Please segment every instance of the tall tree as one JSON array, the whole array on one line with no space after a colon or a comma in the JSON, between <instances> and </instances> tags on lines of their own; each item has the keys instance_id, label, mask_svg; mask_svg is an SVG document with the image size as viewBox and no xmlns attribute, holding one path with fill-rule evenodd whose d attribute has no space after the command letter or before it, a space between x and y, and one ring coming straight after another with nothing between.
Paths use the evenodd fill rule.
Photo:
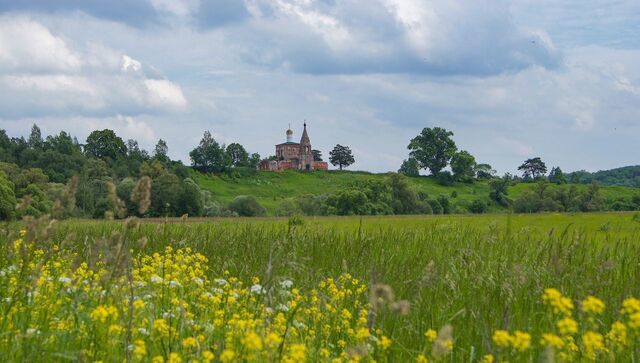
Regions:
<instances>
[{"instance_id":1,"label":"tall tree","mask_svg":"<svg viewBox=\"0 0 640 363\"><path fill-rule=\"evenodd\" d=\"M167 143L163 139L159 139L154 149L154 158L155 158L160 161L165 163L169 161L168 152L168 147Z\"/></svg>"},{"instance_id":2,"label":"tall tree","mask_svg":"<svg viewBox=\"0 0 640 363\"><path fill-rule=\"evenodd\" d=\"M508 196L508 187L511 181L511 177L509 174L505 174L505 176L501 178L495 178L489 182L490 192L489 197L498 204L504 206L508 206L510 202Z\"/></svg>"},{"instance_id":3,"label":"tall tree","mask_svg":"<svg viewBox=\"0 0 640 363\"><path fill-rule=\"evenodd\" d=\"M122 156L126 155L126 146L123 140L115 134L115 132L109 129L102 130L97 130L92 132L87 138L84 150L87 155L100 159L108 159L115 160Z\"/></svg>"},{"instance_id":4,"label":"tall tree","mask_svg":"<svg viewBox=\"0 0 640 363\"><path fill-rule=\"evenodd\" d=\"M463 150L456 153L452 156L451 163L451 169L453 173L455 179L459 181L469 181L473 180L474 174L474 170L476 166L476 159L468 152Z\"/></svg>"},{"instance_id":5,"label":"tall tree","mask_svg":"<svg viewBox=\"0 0 640 363\"><path fill-rule=\"evenodd\" d=\"M30 148L34 149L38 149L42 148L44 142L43 139L40 128L35 124L33 124L28 140L28 144Z\"/></svg>"},{"instance_id":6,"label":"tall tree","mask_svg":"<svg viewBox=\"0 0 640 363\"><path fill-rule=\"evenodd\" d=\"M249 159L249 167L255 169L257 169L261 161L261 157L260 154L256 153L252 153Z\"/></svg>"},{"instance_id":7,"label":"tall tree","mask_svg":"<svg viewBox=\"0 0 640 363\"><path fill-rule=\"evenodd\" d=\"M230 143L226 148L226 153L230 159L231 163L234 167L245 166L249 165L249 155L245 148L241 144L237 143Z\"/></svg>"},{"instance_id":8,"label":"tall tree","mask_svg":"<svg viewBox=\"0 0 640 363\"><path fill-rule=\"evenodd\" d=\"M403 161L399 170L398 169L398 173L408 176L419 176L419 164L417 160L413 157L411 157Z\"/></svg>"},{"instance_id":9,"label":"tall tree","mask_svg":"<svg viewBox=\"0 0 640 363\"><path fill-rule=\"evenodd\" d=\"M453 134L452 132L439 127L432 128L424 128L421 133L411 140L408 146L410 153L419 163L422 168L430 170L433 175L437 175L440 171L446 167L454 154L458 150L452 138Z\"/></svg>"},{"instance_id":10,"label":"tall tree","mask_svg":"<svg viewBox=\"0 0 640 363\"><path fill-rule=\"evenodd\" d=\"M558 184L566 184L567 182L566 178L563 172L560 168L561 167L556 167L552 168L549 174L548 178L550 182Z\"/></svg>"},{"instance_id":11,"label":"tall tree","mask_svg":"<svg viewBox=\"0 0 640 363\"><path fill-rule=\"evenodd\" d=\"M526 180L534 180L546 174L547 170L546 164L542 161L540 157L536 157L525 160L523 164L518 167L518 171L519 170L523 172L523 178Z\"/></svg>"},{"instance_id":12,"label":"tall tree","mask_svg":"<svg viewBox=\"0 0 640 363\"><path fill-rule=\"evenodd\" d=\"M323 161L322 154L323 153L319 150L313 149L312 152L314 161L319 161L319 162Z\"/></svg>"},{"instance_id":13,"label":"tall tree","mask_svg":"<svg viewBox=\"0 0 640 363\"><path fill-rule=\"evenodd\" d=\"M226 170L227 165L225 151L212 136L209 131L205 131L203 137L200 142L199 146L190 152L190 156L193 168L204 173L222 172Z\"/></svg>"},{"instance_id":14,"label":"tall tree","mask_svg":"<svg viewBox=\"0 0 640 363\"><path fill-rule=\"evenodd\" d=\"M487 179L492 177L495 175L496 171L492 169L491 165L486 163L476 164L475 170L476 178L481 179Z\"/></svg>"},{"instance_id":15,"label":"tall tree","mask_svg":"<svg viewBox=\"0 0 640 363\"><path fill-rule=\"evenodd\" d=\"M332 165L338 166L340 170L343 170L343 167L347 167L355 162L355 160L349 147L338 144L334 148L329 154L330 155L329 159Z\"/></svg>"}]
</instances>

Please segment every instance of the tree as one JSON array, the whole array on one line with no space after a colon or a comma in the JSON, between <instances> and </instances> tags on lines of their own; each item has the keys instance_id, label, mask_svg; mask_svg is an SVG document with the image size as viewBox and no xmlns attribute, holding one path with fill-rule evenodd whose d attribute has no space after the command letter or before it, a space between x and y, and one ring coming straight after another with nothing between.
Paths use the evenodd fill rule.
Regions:
<instances>
[{"instance_id":1,"label":"tree","mask_svg":"<svg viewBox=\"0 0 640 363\"><path fill-rule=\"evenodd\" d=\"M349 147L338 144L334 148L329 154L330 155L329 159L332 165L338 166L341 171L343 167L347 167L355 162L355 160Z\"/></svg>"},{"instance_id":2,"label":"tree","mask_svg":"<svg viewBox=\"0 0 640 363\"><path fill-rule=\"evenodd\" d=\"M453 173L455 179L459 181L471 181L474 176L474 172L476 165L476 159L468 152L463 150L454 154L451 159L451 169Z\"/></svg>"},{"instance_id":3,"label":"tree","mask_svg":"<svg viewBox=\"0 0 640 363\"><path fill-rule=\"evenodd\" d=\"M259 204L255 197L251 196L238 196L230 203L229 208L230 211L237 213L237 215L247 217L259 216L263 216L266 214L266 210L263 206Z\"/></svg>"},{"instance_id":4,"label":"tree","mask_svg":"<svg viewBox=\"0 0 640 363\"><path fill-rule=\"evenodd\" d=\"M163 139L159 139L154 149L154 158L164 163L168 162L170 160L168 156L168 147L167 143Z\"/></svg>"},{"instance_id":5,"label":"tree","mask_svg":"<svg viewBox=\"0 0 640 363\"><path fill-rule=\"evenodd\" d=\"M487 205L484 201L477 199L476 199L469 205L468 210L472 213L477 214L481 214L486 213L487 209Z\"/></svg>"},{"instance_id":6,"label":"tree","mask_svg":"<svg viewBox=\"0 0 640 363\"><path fill-rule=\"evenodd\" d=\"M481 179L487 179L492 177L495 175L496 171L492 169L491 165L486 163L476 164L475 170L476 178Z\"/></svg>"},{"instance_id":7,"label":"tree","mask_svg":"<svg viewBox=\"0 0 640 363\"><path fill-rule=\"evenodd\" d=\"M114 131L107 129L102 130L97 130L92 132L87 138L84 150L87 155L100 159L106 159L115 160L120 157L126 155L127 149L123 140L114 133Z\"/></svg>"},{"instance_id":8,"label":"tree","mask_svg":"<svg viewBox=\"0 0 640 363\"><path fill-rule=\"evenodd\" d=\"M518 170L523 172L523 178L526 180L533 180L537 179L546 174L547 170L546 164L542 161L540 157L531 158L526 160L523 164L518 167Z\"/></svg>"},{"instance_id":9,"label":"tree","mask_svg":"<svg viewBox=\"0 0 640 363\"><path fill-rule=\"evenodd\" d=\"M413 177L415 176L419 176L419 169L420 167L418 161L413 157L411 157L405 160L404 160L398 171L398 173Z\"/></svg>"},{"instance_id":10,"label":"tree","mask_svg":"<svg viewBox=\"0 0 640 363\"><path fill-rule=\"evenodd\" d=\"M322 156L322 152L319 150L313 149L312 152L314 161L317 161L322 162L323 160Z\"/></svg>"},{"instance_id":11,"label":"tree","mask_svg":"<svg viewBox=\"0 0 640 363\"><path fill-rule=\"evenodd\" d=\"M408 148L411 156L415 157L419 163L421 168L429 169L433 175L437 175L442 169L446 167L453 155L458 150L452 138L453 133L437 126L433 128L424 128L421 133L410 141Z\"/></svg>"},{"instance_id":12,"label":"tree","mask_svg":"<svg viewBox=\"0 0 640 363\"><path fill-rule=\"evenodd\" d=\"M218 144L209 131L205 131L202 139L200 142L199 146L190 152L190 156L193 168L199 171L207 173L222 172L226 170L226 157L224 148Z\"/></svg>"},{"instance_id":13,"label":"tree","mask_svg":"<svg viewBox=\"0 0 640 363\"><path fill-rule=\"evenodd\" d=\"M42 148L44 143L43 140L40 128L35 124L33 124L30 135L27 142L28 142L29 147L33 149L40 149Z\"/></svg>"},{"instance_id":14,"label":"tree","mask_svg":"<svg viewBox=\"0 0 640 363\"><path fill-rule=\"evenodd\" d=\"M406 177L401 174L391 173L388 178L388 182L391 190L391 206L395 214L414 214L419 212L419 203L417 195L414 190L410 187Z\"/></svg>"},{"instance_id":15,"label":"tree","mask_svg":"<svg viewBox=\"0 0 640 363\"><path fill-rule=\"evenodd\" d=\"M556 167L552 168L549 174L548 179L550 182L558 184L566 184L567 182L566 178L563 172L560 168L561 167Z\"/></svg>"},{"instance_id":16,"label":"tree","mask_svg":"<svg viewBox=\"0 0 640 363\"><path fill-rule=\"evenodd\" d=\"M8 220L13 218L16 201L13 184L7 179L4 173L0 171L0 220Z\"/></svg>"},{"instance_id":17,"label":"tree","mask_svg":"<svg viewBox=\"0 0 640 363\"><path fill-rule=\"evenodd\" d=\"M508 196L508 187L510 183L510 177L507 173L504 177L494 179L489 182L490 192L489 196L491 200L502 206L507 207L510 202Z\"/></svg>"},{"instance_id":18,"label":"tree","mask_svg":"<svg viewBox=\"0 0 640 363\"><path fill-rule=\"evenodd\" d=\"M260 154L256 153L252 153L249 159L249 167L253 169L257 169L261 161L261 157Z\"/></svg>"},{"instance_id":19,"label":"tree","mask_svg":"<svg viewBox=\"0 0 640 363\"><path fill-rule=\"evenodd\" d=\"M230 143L226 148L226 152L229 158L231 163L234 167L245 166L249 165L249 155L243 146L237 143Z\"/></svg>"}]
</instances>

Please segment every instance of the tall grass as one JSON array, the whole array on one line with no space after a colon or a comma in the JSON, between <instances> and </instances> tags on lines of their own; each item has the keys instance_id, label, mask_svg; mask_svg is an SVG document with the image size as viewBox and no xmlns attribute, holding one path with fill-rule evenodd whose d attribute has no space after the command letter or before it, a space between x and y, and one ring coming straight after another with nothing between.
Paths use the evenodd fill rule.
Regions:
<instances>
[{"instance_id":1,"label":"tall grass","mask_svg":"<svg viewBox=\"0 0 640 363\"><path fill-rule=\"evenodd\" d=\"M292 279L298 287L311 289L323 279L346 272L370 284L383 283L391 286L397 298L410 301L411 307L409 315L381 314L377 321L395 342L393 349L398 359L415 354L423 344L425 330L450 324L454 327L455 347L453 361L477 360L480 354L491 351L491 336L494 329L525 330L538 337L553 325L540 298L545 288L554 287L577 300L593 294L609 304L600 320L608 327L617 315L622 299L631 296L640 296L640 223L634 221L631 214L569 215L416 218L310 219L301 224L280 220L222 220L199 223L174 222L170 223L144 223L127 233L132 240L147 237L146 252L162 251L167 245L190 247L208 257L211 276L219 276L226 270L246 281L257 275L262 281ZM122 228L119 222L67 221L55 228L55 239L73 241L74 248L82 249ZM15 225L4 225L4 229L16 229Z\"/></svg>"}]
</instances>

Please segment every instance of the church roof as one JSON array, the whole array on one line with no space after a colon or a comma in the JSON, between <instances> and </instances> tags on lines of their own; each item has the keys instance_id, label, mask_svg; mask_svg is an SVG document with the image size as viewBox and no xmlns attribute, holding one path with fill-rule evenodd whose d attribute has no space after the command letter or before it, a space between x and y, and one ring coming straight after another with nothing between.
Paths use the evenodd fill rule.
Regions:
<instances>
[{"instance_id":1,"label":"church roof","mask_svg":"<svg viewBox=\"0 0 640 363\"><path fill-rule=\"evenodd\" d=\"M310 140L307 131L306 127L306 123L304 123L304 128L300 143L301 144L305 144L310 145Z\"/></svg>"},{"instance_id":2,"label":"church roof","mask_svg":"<svg viewBox=\"0 0 640 363\"><path fill-rule=\"evenodd\" d=\"M276 145L276 146L285 145L299 145L299 143L293 142L284 142L286 143L281 143Z\"/></svg>"}]
</instances>

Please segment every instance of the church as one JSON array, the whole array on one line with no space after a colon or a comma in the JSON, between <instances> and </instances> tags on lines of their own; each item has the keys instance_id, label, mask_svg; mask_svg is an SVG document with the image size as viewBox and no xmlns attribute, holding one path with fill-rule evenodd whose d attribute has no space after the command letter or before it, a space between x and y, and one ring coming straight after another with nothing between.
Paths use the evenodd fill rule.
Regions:
<instances>
[{"instance_id":1,"label":"church","mask_svg":"<svg viewBox=\"0 0 640 363\"><path fill-rule=\"evenodd\" d=\"M303 131L299 144L293 141L293 131L290 127L286 132L286 142L276 145L276 152L275 154L276 160L263 160L260 165L260 170L268 170L272 171L285 170L300 170L304 171L319 170L328 170L328 164L323 161L315 161L313 156L311 143L308 135L306 122Z\"/></svg>"}]
</instances>

